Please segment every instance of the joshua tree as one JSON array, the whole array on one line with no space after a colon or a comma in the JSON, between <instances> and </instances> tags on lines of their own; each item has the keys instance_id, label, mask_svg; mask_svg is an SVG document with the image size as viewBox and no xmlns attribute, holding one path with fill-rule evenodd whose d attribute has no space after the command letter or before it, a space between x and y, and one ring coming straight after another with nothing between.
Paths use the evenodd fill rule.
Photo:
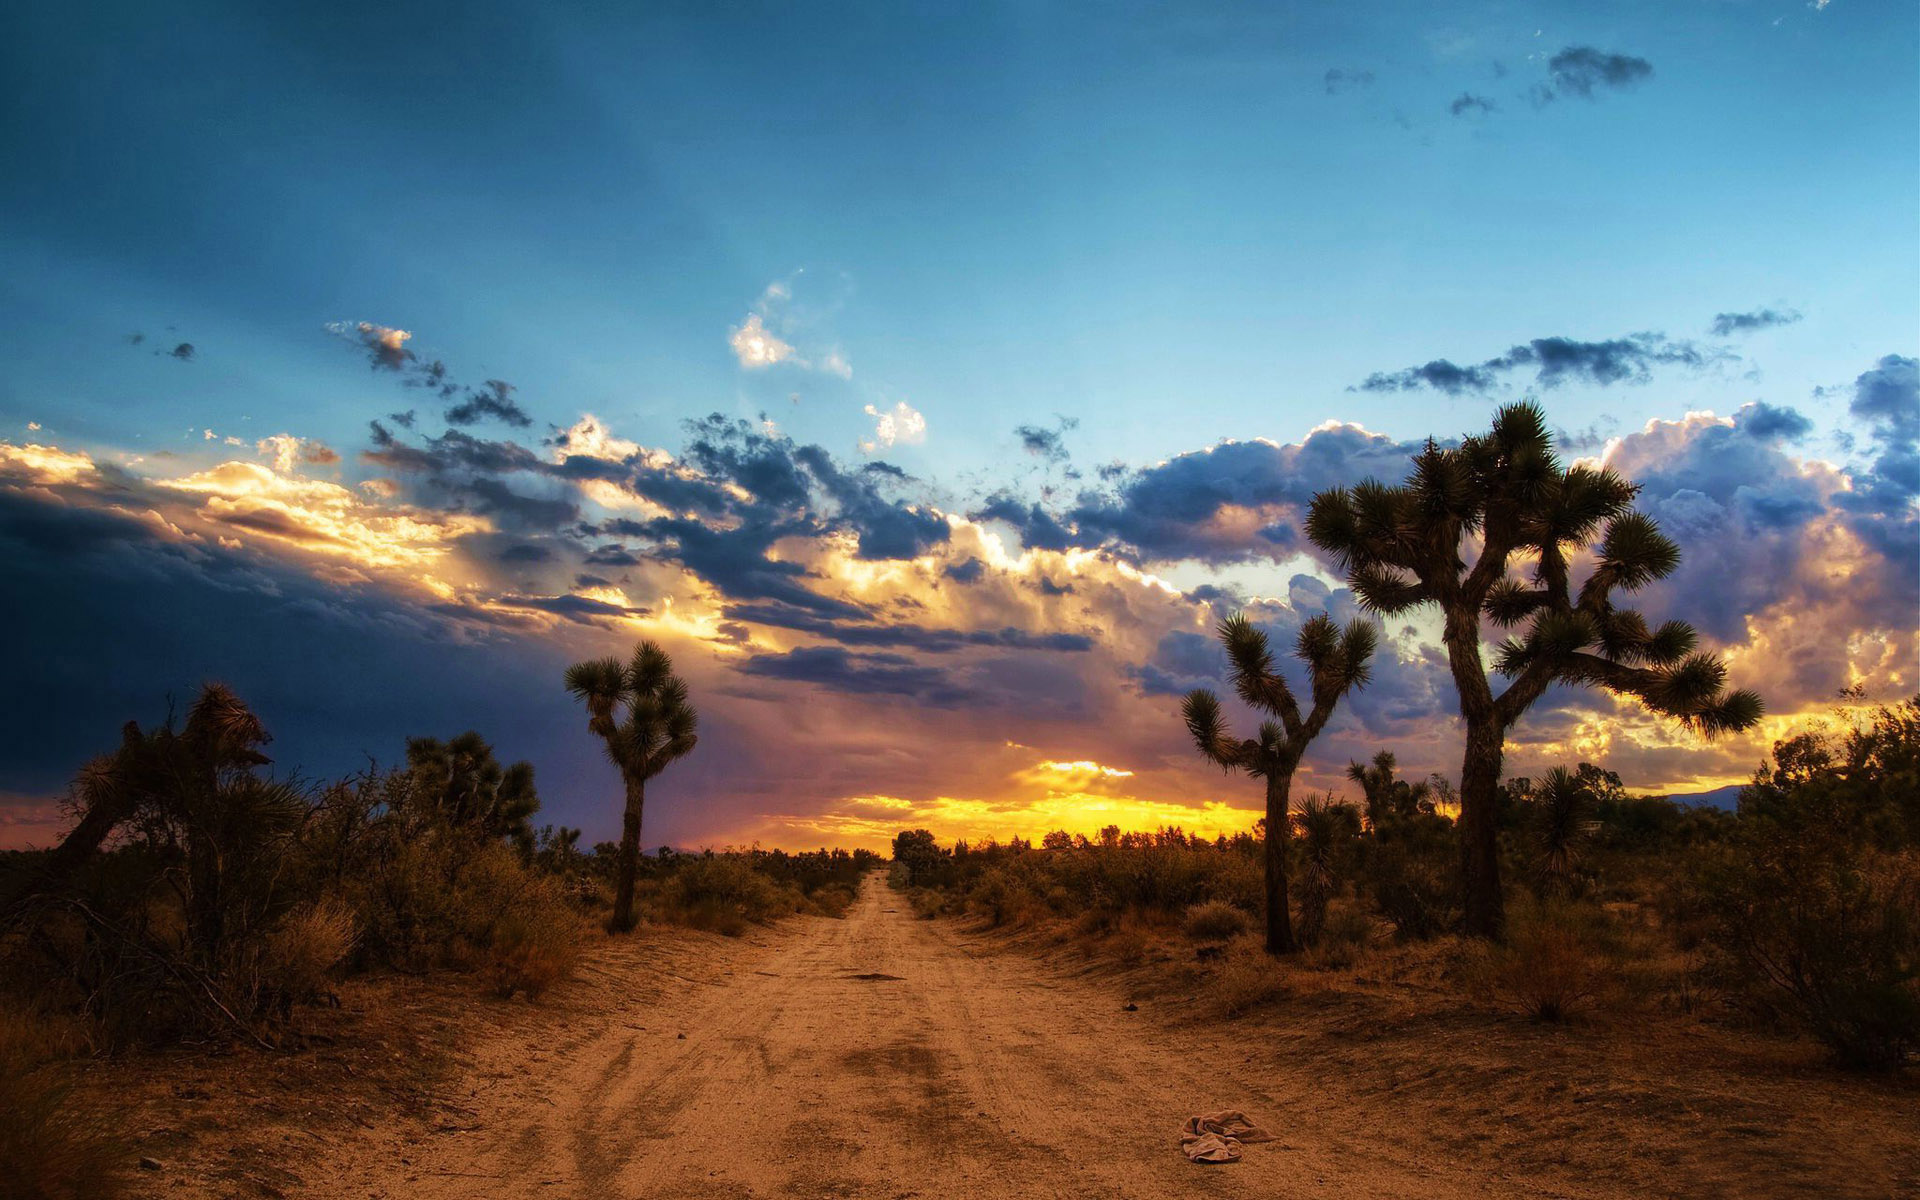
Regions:
<instances>
[{"instance_id":1,"label":"joshua tree","mask_svg":"<svg viewBox=\"0 0 1920 1200\"><path fill-rule=\"evenodd\" d=\"M1505 921L1497 859L1495 811L1506 733L1552 682L1599 687L1638 700L1707 737L1752 726L1763 709L1755 693L1725 690L1726 670L1718 656L1695 651L1696 633L1684 622L1670 621L1651 631L1640 612L1616 607L1614 597L1669 575L1678 565L1679 549L1645 516L1630 509L1637 488L1608 468L1561 465L1539 406L1524 402L1500 408L1490 431L1445 448L1429 441L1399 486L1370 481L1317 494L1305 528L1310 541L1339 558L1360 601L1374 612L1394 615L1425 604L1437 604L1466 734L1460 789L1462 866L1466 931L1484 937L1500 937ZM1482 619L1524 631L1498 647L1494 669L1512 681L1497 695L1487 675L1481 643ZM1569 558L1590 556L1593 564L1576 589ZM1508 573L1516 557L1529 578Z\"/></svg>"},{"instance_id":2,"label":"joshua tree","mask_svg":"<svg viewBox=\"0 0 1920 1200\"><path fill-rule=\"evenodd\" d=\"M689 700L686 684L673 671L671 660L661 647L649 640L640 642L627 665L612 657L578 663L566 670L565 688L585 703L589 714L589 730L604 741L608 756L621 773L625 791L622 837L619 850L614 911L608 927L617 933L631 930L635 923L634 900L646 782L695 747L697 715Z\"/></svg>"},{"instance_id":3,"label":"joshua tree","mask_svg":"<svg viewBox=\"0 0 1920 1200\"><path fill-rule=\"evenodd\" d=\"M1390 750L1380 750L1369 765L1351 761L1347 776L1360 786L1364 794L1367 826L1376 831L1393 822L1407 820L1422 812L1431 813L1434 809L1428 782L1408 782L1395 777L1397 758Z\"/></svg>"},{"instance_id":4,"label":"joshua tree","mask_svg":"<svg viewBox=\"0 0 1920 1200\"><path fill-rule=\"evenodd\" d=\"M1200 752L1229 772L1239 770L1266 780L1265 886L1266 948L1270 954L1288 954L1296 949L1288 911L1286 866L1290 780L1309 743L1323 728L1343 695L1367 681L1377 634L1369 623L1356 619L1342 633L1325 613L1308 620L1299 631L1295 653L1309 668L1312 705L1304 719L1291 688L1275 670L1266 635L1240 613L1223 620L1217 633L1228 653L1235 692L1252 708L1279 719L1263 721L1256 738L1240 741L1227 733L1217 696L1200 688L1185 697L1182 716Z\"/></svg>"},{"instance_id":5,"label":"joshua tree","mask_svg":"<svg viewBox=\"0 0 1920 1200\"><path fill-rule=\"evenodd\" d=\"M435 810L451 827L490 839L504 837L525 853L531 853L536 839L530 818L539 808L532 764L523 761L504 768L495 760L492 748L477 731L469 731L444 742L432 737L409 738L407 745L408 766L419 785L416 795Z\"/></svg>"}]
</instances>

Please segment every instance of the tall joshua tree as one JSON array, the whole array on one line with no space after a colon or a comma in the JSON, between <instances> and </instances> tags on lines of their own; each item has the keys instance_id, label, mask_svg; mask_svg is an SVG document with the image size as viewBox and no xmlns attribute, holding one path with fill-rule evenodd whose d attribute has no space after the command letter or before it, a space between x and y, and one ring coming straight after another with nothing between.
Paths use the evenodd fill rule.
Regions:
<instances>
[{"instance_id":1,"label":"tall joshua tree","mask_svg":"<svg viewBox=\"0 0 1920 1200\"><path fill-rule=\"evenodd\" d=\"M1396 614L1430 603L1442 610L1443 636L1467 734L1459 795L1465 926L1471 934L1498 938L1505 918L1497 860L1495 811L1506 733L1552 682L1599 687L1630 697L1707 737L1752 726L1762 712L1761 700L1751 692L1726 690L1726 667L1716 655L1695 651L1696 632L1678 620L1650 629L1640 612L1615 606L1615 598L1672 573L1680 551L1648 517L1630 509L1638 488L1610 469L1561 465L1539 406L1522 402L1499 409L1490 431L1445 448L1429 440L1403 484L1370 481L1321 493L1313 500L1306 528L1309 539L1341 561L1362 604L1380 614ZM1496 695L1484 665L1482 621L1520 632L1498 646L1493 667L1510 682ZM1573 584L1573 558L1590 559L1583 583Z\"/></svg>"},{"instance_id":2,"label":"tall joshua tree","mask_svg":"<svg viewBox=\"0 0 1920 1200\"><path fill-rule=\"evenodd\" d=\"M565 687L587 706L590 731L604 741L607 754L621 773L625 795L614 910L609 927L616 932L630 931L635 924L634 898L646 782L695 747L697 718L684 682L674 673L669 655L653 641L643 640L625 665L613 657L576 663L565 672Z\"/></svg>"},{"instance_id":3,"label":"tall joshua tree","mask_svg":"<svg viewBox=\"0 0 1920 1200\"><path fill-rule=\"evenodd\" d=\"M1248 705L1277 719L1263 721L1254 739L1235 739L1225 728L1218 698L1210 690L1194 690L1183 699L1183 718L1200 752L1229 772L1239 770L1266 781L1265 881L1266 949L1270 954L1288 954L1296 950L1287 903L1287 848L1290 820L1289 793L1292 776L1309 743L1320 733L1344 694L1368 680L1376 636L1371 624L1357 619L1341 632L1324 613L1305 622L1299 633L1294 654L1309 668L1312 705L1304 718L1291 688L1275 670L1266 635L1240 613L1223 620L1217 632L1229 656L1233 688Z\"/></svg>"}]
</instances>

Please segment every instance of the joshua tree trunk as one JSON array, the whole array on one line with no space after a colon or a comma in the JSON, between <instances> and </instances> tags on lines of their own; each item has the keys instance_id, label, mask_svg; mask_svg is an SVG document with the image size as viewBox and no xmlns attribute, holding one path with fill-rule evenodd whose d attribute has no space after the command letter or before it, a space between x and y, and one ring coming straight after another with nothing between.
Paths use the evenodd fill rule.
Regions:
<instances>
[{"instance_id":1,"label":"joshua tree trunk","mask_svg":"<svg viewBox=\"0 0 1920 1200\"><path fill-rule=\"evenodd\" d=\"M635 927L634 898L644 802L644 780L628 783L618 866L614 910L610 928L616 932L627 932Z\"/></svg>"},{"instance_id":2,"label":"joshua tree trunk","mask_svg":"<svg viewBox=\"0 0 1920 1200\"><path fill-rule=\"evenodd\" d=\"M1272 955L1292 954L1296 949L1292 932L1288 903L1287 856L1290 821L1288 811L1291 773L1268 776L1266 790L1265 884L1266 933L1265 950Z\"/></svg>"},{"instance_id":3,"label":"joshua tree trunk","mask_svg":"<svg viewBox=\"0 0 1920 1200\"><path fill-rule=\"evenodd\" d=\"M1504 906L1499 867L1496 812L1504 749L1504 731L1495 718L1469 719L1460 792L1460 835L1465 932L1472 936L1498 940L1504 933Z\"/></svg>"}]
</instances>

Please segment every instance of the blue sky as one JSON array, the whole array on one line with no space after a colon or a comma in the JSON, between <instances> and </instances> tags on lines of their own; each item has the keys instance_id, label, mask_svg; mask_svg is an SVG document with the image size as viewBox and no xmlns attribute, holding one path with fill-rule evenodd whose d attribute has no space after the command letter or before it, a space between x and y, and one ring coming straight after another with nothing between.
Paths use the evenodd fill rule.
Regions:
<instances>
[{"instance_id":1,"label":"blue sky","mask_svg":"<svg viewBox=\"0 0 1920 1200\"><path fill-rule=\"evenodd\" d=\"M1920 20L1912 4L1717 0L1682 4L771 6L375 6L25 4L0 54L6 113L0 204L0 436L124 462L170 450L181 473L283 431L337 448L342 485L370 478L368 420L432 403L326 324L363 321L406 330L421 362L440 358L463 385L505 379L532 424L503 432L532 447L592 412L622 439L679 453L687 420L713 413L759 421L856 465L882 457L916 478L914 503L964 515L1001 490L1068 509L1104 463L1139 469L1234 438L1296 443L1330 419L1402 441L1471 429L1496 401L1535 391L1563 430L1602 438L1762 400L1808 417L1794 460L1870 470L1873 429L1855 383L1889 355L1913 355L1920 315ZM1363 380L1437 360L1480 364L1544 337L1602 343L1651 334L1624 381L1507 368L1490 390L1365 390ZM728 341L754 314L790 353L767 367L745 365ZM1769 310L1795 318L1751 333L1709 336L1715 315ZM876 445L876 414L907 411L925 420L924 439ZM1189 587L1220 565L1203 556L1155 562L1135 559ZM1016 427L1059 428L1065 457L1028 454ZM1273 586L1299 564L1241 562L1246 580ZM0 780L0 788L41 794L50 767ZM192 343L190 362L155 352Z\"/></svg>"}]
</instances>

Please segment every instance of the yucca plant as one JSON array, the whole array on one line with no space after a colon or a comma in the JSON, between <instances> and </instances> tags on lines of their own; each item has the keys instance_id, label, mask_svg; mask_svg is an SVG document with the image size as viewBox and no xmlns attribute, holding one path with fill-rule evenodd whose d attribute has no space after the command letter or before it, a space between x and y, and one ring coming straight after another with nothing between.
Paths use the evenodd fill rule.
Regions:
<instances>
[{"instance_id":1,"label":"yucca plant","mask_svg":"<svg viewBox=\"0 0 1920 1200\"><path fill-rule=\"evenodd\" d=\"M1341 858L1361 832L1360 812L1351 804L1335 802L1329 797L1310 797L1302 804L1300 816L1301 861L1299 941L1309 947L1319 941L1330 901L1338 887Z\"/></svg>"},{"instance_id":2,"label":"yucca plant","mask_svg":"<svg viewBox=\"0 0 1920 1200\"><path fill-rule=\"evenodd\" d=\"M1372 624L1358 619L1341 631L1325 613L1306 621L1298 635L1294 654L1308 667L1312 703L1304 718L1291 688L1275 670L1266 634L1240 613L1223 620L1217 632L1229 658L1232 682L1238 695L1251 707L1274 718L1264 721L1253 739L1238 739L1227 732L1218 697L1202 688L1184 697L1183 718L1200 752L1228 772L1239 770L1265 781L1266 803L1265 875L1266 947L1269 954L1289 954L1297 949L1287 905L1287 861L1290 781L1309 743L1321 732L1342 697L1367 681L1377 636Z\"/></svg>"},{"instance_id":3,"label":"yucca plant","mask_svg":"<svg viewBox=\"0 0 1920 1200\"><path fill-rule=\"evenodd\" d=\"M1357 596L1369 610L1388 616L1428 604L1437 605L1466 734L1460 789L1460 823L1466 931L1484 937L1500 937L1505 920L1497 857L1496 803L1507 731L1552 683L1598 686L1640 702L1707 737L1753 726L1763 709L1756 693L1726 689L1726 668L1717 655L1697 651L1695 630L1678 620L1651 629L1640 612L1617 606L1614 599L1673 573L1680 552L1649 517L1630 509L1637 487L1607 467L1564 466L1554 452L1544 412L1532 402L1501 407L1489 432L1445 448L1429 440L1405 482L1394 486L1373 480L1316 494L1305 527L1310 541L1340 561ZM1520 631L1497 648L1494 668L1510 681L1497 695L1487 674L1481 640L1482 620ZM1576 588L1572 560L1586 554L1594 563Z\"/></svg>"},{"instance_id":4,"label":"yucca plant","mask_svg":"<svg viewBox=\"0 0 1920 1200\"><path fill-rule=\"evenodd\" d=\"M1532 793L1531 831L1536 858L1536 888L1543 898L1570 895L1581 852L1595 830L1592 792L1584 781L1562 765L1548 770Z\"/></svg>"},{"instance_id":5,"label":"yucca plant","mask_svg":"<svg viewBox=\"0 0 1920 1200\"><path fill-rule=\"evenodd\" d=\"M669 655L653 641L643 639L627 664L612 657L576 663L565 672L565 688L587 705L590 731L604 742L607 755L621 773L625 795L614 907L609 929L618 932L630 931L635 925L634 901L646 783L695 747L697 719L685 682L674 673Z\"/></svg>"}]
</instances>

